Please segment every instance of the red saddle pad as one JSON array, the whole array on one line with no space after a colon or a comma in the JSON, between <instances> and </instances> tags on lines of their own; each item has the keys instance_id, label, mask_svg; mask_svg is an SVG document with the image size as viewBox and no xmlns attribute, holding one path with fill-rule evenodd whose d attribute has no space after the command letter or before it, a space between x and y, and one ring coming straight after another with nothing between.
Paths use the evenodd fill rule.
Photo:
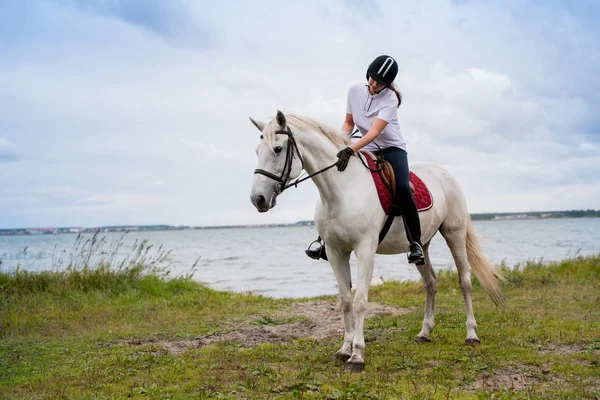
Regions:
<instances>
[{"instance_id":1,"label":"red saddle pad","mask_svg":"<svg viewBox=\"0 0 600 400\"><path fill-rule=\"evenodd\" d=\"M419 212L430 209L433 205L433 200L430 192L426 185L412 170L410 173L410 181L415 189L414 198L417 208ZM363 154L367 160L378 194L380 202L385 213L389 215L392 204L392 197L390 192L383 182L379 174L379 172L375 171L376 167L374 160L368 155Z\"/></svg>"}]
</instances>

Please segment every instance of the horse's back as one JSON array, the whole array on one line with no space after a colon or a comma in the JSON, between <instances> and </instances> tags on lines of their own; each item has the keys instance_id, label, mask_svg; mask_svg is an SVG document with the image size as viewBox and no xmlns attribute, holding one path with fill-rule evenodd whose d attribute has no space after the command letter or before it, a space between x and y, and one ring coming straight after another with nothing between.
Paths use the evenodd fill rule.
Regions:
<instances>
[{"instance_id":1,"label":"horse's back","mask_svg":"<svg viewBox=\"0 0 600 400\"><path fill-rule=\"evenodd\" d=\"M457 180L451 175L449 171L439 165L431 163L416 163L411 166L411 170L421 178L431 192L433 200L433 205L432 209L420 213L421 219L431 220L432 225L438 224L436 231L442 223L453 223L454 220L464 221L466 227L466 220L468 213L465 196ZM431 211L431 215L425 214Z\"/></svg>"}]
</instances>

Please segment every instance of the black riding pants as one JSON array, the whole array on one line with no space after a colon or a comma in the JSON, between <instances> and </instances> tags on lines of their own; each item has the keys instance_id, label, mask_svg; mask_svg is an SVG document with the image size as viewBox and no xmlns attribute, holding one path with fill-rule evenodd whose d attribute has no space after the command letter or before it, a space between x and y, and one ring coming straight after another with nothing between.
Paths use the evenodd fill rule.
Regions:
<instances>
[{"instance_id":1,"label":"black riding pants","mask_svg":"<svg viewBox=\"0 0 600 400\"><path fill-rule=\"evenodd\" d=\"M378 154L382 154L385 160L389 162L392 166L395 174L396 188L396 192L400 202L401 212L405 221L408 232L410 235L409 240L415 241L421 244L421 234L420 221L416 205L410 189L409 176L408 156L406 151L400 148L395 147L391 147L382 150L382 152L375 152Z\"/></svg>"}]
</instances>

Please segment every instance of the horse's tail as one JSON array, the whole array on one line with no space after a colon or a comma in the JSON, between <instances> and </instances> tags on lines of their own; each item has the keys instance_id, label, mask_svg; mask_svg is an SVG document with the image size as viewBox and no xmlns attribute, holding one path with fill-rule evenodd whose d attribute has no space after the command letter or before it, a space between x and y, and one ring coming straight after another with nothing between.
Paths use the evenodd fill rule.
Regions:
<instances>
[{"instance_id":1,"label":"horse's tail","mask_svg":"<svg viewBox=\"0 0 600 400\"><path fill-rule=\"evenodd\" d=\"M470 217L468 217L467 224L467 236L466 240L467 258L473 273L483 287L486 292L497 306L505 307L505 300L500 287L500 281L506 282L506 278L499 272L495 270L494 266L488 261L479 244L477 236Z\"/></svg>"}]
</instances>

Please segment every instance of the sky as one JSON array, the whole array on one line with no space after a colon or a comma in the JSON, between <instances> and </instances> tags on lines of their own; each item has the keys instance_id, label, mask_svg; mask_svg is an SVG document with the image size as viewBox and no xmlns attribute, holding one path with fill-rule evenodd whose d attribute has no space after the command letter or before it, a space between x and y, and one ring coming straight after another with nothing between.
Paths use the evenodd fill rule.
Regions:
<instances>
[{"instance_id":1,"label":"sky","mask_svg":"<svg viewBox=\"0 0 600 400\"><path fill-rule=\"evenodd\" d=\"M411 163L431 162L444 166L461 183L471 213L579 209L600 209L600 4L596 1L470 0L405 0L256 1L116 0L2 0L0 8L0 228L166 224L195 226L282 223L313 219L318 192L310 181L279 196L277 208L260 215L249 200L259 135L248 117L267 122L280 110L308 116L341 129L348 86L363 81L368 63L379 54L393 55L401 67L396 81L404 97L399 116Z\"/></svg>"}]
</instances>

